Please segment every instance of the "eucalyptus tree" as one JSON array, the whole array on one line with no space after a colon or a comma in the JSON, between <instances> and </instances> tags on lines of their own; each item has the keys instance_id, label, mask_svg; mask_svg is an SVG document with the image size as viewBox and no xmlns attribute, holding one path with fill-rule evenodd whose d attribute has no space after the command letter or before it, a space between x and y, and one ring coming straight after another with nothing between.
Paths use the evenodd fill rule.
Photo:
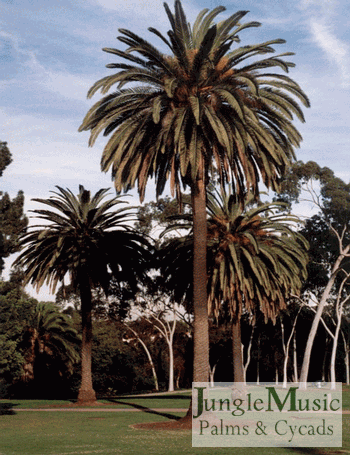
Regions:
<instances>
[{"instance_id":1,"label":"eucalyptus tree","mask_svg":"<svg viewBox=\"0 0 350 455\"><path fill-rule=\"evenodd\" d=\"M18 239L21 232L27 227L28 221L23 211L24 203L24 195L22 191L19 191L16 197L11 200L9 195L0 191L0 276L4 267L4 261L3 259L18 251ZM12 156L6 142L0 141L0 177L2 177L4 170L12 163Z\"/></svg>"},{"instance_id":2,"label":"eucalyptus tree","mask_svg":"<svg viewBox=\"0 0 350 455\"><path fill-rule=\"evenodd\" d=\"M129 226L133 214L127 206L115 208L124 202L118 196L104 201L108 189L101 189L93 197L80 184L78 197L70 191L57 186L58 191L53 191L54 196L47 199L33 199L55 210L33 210L38 219L44 220L45 224L33 226L22 237L20 246L24 249L16 260L16 264L24 269L25 275L24 284L32 283L38 291L45 282L54 294L58 282L62 283L68 274L73 288L79 290L81 302L82 328L81 368L82 378L78 398L80 402L96 401L96 396L92 385L91 362L92 336L92 289L100 286L108 294L111 271L115 279L127 282L136 289L138 278L143 277L148 242Z\"/></svg>"},{"instance_id":3,"label":"eucalyptus tree","mask_svg":"<svg viewBox=\"0 0 350 455\"><path fill-rule=\"evenodd\" d=\"M304 163L299 161L291 167L283 182L282 188L283 192L278 196L290 202L305 200L312 203L319 210L317 214L306 220L305 227L303 233L310 243L309 278L304 288L306 302L310 300L310 295L315 296L317 301L317 310L312 324L304 353L303 363L300 378L301 387L305 388L308 377L312 350L320 321L326 305L331 302L336 304L335 312L341 317L342 309L341 301L346 298L349 293L350 277L349 259L350 255L350 185L334 175L333 171L327 167L322 168L316 163L311 161ZM334 361L335 351L332 357Z\"/></svg>"},{"instance_id":4,"label":"eucalyptus tree","mask_svg":"<svg viewBox=\"0 0 350 455\"><path fill-rule=\"evenodd\" d=\"M169 179L171 191L180 199L182 188L189 186L192 198L194 230L193 295L194 309L194 381L208 381L208 329L206 281L206 187L214 170L218 173L221 185L231 180L237 197L242 201L247 190L258 196L260 179L267 187L278 188L279 179L294 158L294 147L298 147L302 137L292 123L293 115L304 121L300 103L309 106L308 100L298 84L286 75L271 72L271 68L279 68L286 72L295 65L284 58L294 54L287 52L274 56L265 56L274 52L273 45L286 43L281 38L253 45L239 46L239 32L262 24L255 22L240 23L248 11L239 11L217 24L212 23L217 15L226 9L221 6L200 12L192 27L188 22L180 1L176 0L174 13L164 4L170 25L167 38L152 26L149 30L167 47L169 54L165 55L149 42L129 30L120 29L119 41L127 46L126 51L108 47L103 50L123 61L106 65L117 72L98 80L87 93L91 98L99 89L104 96L93 105L83 120L80 131L91 131L90 143L91 147L101 132L111 136L103 151L101 166L103 171L111 170L117 192L137 186L142 201L149 178L155 178L157 198L162 193ZM117 86L112 93L107 94L113 86Z\"/></svg>"}]
</instances>

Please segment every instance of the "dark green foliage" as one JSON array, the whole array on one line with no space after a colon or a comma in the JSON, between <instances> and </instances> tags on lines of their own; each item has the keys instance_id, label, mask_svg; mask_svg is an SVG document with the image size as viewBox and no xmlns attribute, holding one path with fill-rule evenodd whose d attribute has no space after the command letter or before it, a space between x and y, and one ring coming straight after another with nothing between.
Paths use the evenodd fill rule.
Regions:
<instances>
[{"instance_id":1,"label":"dark green foliage","mask_svg":"<svg viewBox=\"0 0 350 455\"><path fill-rule=\"evenodd\" d=\"M132 333L122 324L115 321L101 320L94 322L94 339L92 357L93 382L96 392L105 395L112 395L135 392L145 390L152 390L154 386L148 360L143 349L138 342L134 340ZM155 358L160 350L157 340L150 347L152 354ZM135 329L139 323L134 323Z\"/></svg>"},{"instance_id":2,"label":"dark green foliage","mask_svg":"<svg viewBox=\"0 0 350 455\"><path fill-rule=\"evenodd\" d=\"M148 235L150 234L155 224L159 227L165 228L172 223L172 217L176 215L181 211L178 202L174 199L169 198L171 197L164 197L166 198L161 198L154 202L154 201L141 205L138 210L137 217L138 221L135 225L135 227L138 231Z\"/></svg>"},{"instance_id":3,"label":"dark green foliage","mask_svg":"<svg viewBox=\"0 0 350 455\"><path fill-rule=\"evenodd\" d=\"M283 199L289 202L298 202L301 196L302 189L308 184L315 197L315 203L321 208L326 221L333 223L337 229L339 227L342 229L344 225L350 223L350 183L347 184L339 178L335 176L333 171L326 167L321 168L316 162L310 161L306 163L299 161L291 166L281 185L281 191L279 198ZM318 182L320 189L316 188ZM312 182L316 182L316 185L312 185Z\"/></svg>"},{"instance_id":4,"label":"dark green foliage","mask_svg":"<svg viewBox=\"0 0 350 455\"><path fill-rule=\"evenodd\" d=\"M97 393L105 395L114 395L117 393L125 393L135 391L142 376L142 355L139 362L135 359L135 352L128 344L123 342L123 328L120 324L104 321L96 321L94 325L94 339L92 357L93 383ZM144 376L146 376L144 370L143 371Z\"/></svg>"},{"instance_id":5,"label":"dark green foliage","mask_svg":"<svg viewBox=\"0 0 350 455\"><path fill-rule=\"evenodd\" d=\"M23 214L24 198L23 192L20 190L18 194L12 201L7 193L3 193L0 190L0 272L0 276L4 266L3 258L7 257L11 254L19 250L18 237L25 229L27 227L28 221L25 215ZM0 177L2 176L3 172L12 161L12 158L6 142L0 142Z\"/></svg>"},{"instance_id":6,"label":"dark green foliage","mask_svg":"<svg viewBox=\"0 0 350 455\"><path fill-rule=\"evenodd\" d=\"M62 314L50 303L39 303L25 293L17 283L18 273L12 275L10 281L0 283L0 382L3 394L12 393L23 396L46 394L47 395L58 394L57 388L67 387L67 382L73 371L73 365L77 362L79 357L77 349L79 340L70 318Z\"/></svg>"},{"instance_id":7,"label":"dark green foliage","mask_svg":"<svg viewBox=\"0 0 350 455\"><path fill-rule=\"evenodd\" d=\"M7 143L5 142L1 142L0 140L0 177L2 176L3 172L6 168L12 161L12 157L10 152L7 146Z\"/></svg>"}]
</instances>

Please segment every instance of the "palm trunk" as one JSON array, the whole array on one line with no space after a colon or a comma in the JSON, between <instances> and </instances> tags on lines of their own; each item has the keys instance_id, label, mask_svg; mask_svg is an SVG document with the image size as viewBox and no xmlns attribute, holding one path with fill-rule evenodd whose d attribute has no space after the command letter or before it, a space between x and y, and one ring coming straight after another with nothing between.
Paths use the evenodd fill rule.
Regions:
<instances>
[{"instance_id":1,"label":"palm trunk","mask_svg":"<svg viewBox=\"0 0 350 455\"><path fill-rule=\"evenodd\" d=\"M92 382L92 372L91 368L92 358L92 340L93 336L92 331L92 299L89 278L85 276L81 278L79 284L80 288L82 323L82 337L81 360L81 384L78 396L78 403L87 403L96 402L96 396Z\"/></svg>"},{"instance_id":2,"label":"palm trunk","mask_svg":"<svg viewBox=\"0 0 350 455\"><path fill-rule=\"evenodd\" d=\"M194 318L194 344L193 382L208 382L209 374L209 330L207 300L207 275L206 260L207 238L206 201L205 181L202 179L197 181L197 185L192 188L193 224L194 245L193 254L193 296Z\"/></svg>"},{"instance_id":3,"label":"palm trunk","mask_svg":"<svg viewBox=\"0 0 350 455\"><path fill-rule=\"evenodd\" d=\"M238 318L232 322L232 338L233 356L234 378L234 382L244 383L243 357L242 354L241 331L240 319Z\"/></svg>"}]
</instances>

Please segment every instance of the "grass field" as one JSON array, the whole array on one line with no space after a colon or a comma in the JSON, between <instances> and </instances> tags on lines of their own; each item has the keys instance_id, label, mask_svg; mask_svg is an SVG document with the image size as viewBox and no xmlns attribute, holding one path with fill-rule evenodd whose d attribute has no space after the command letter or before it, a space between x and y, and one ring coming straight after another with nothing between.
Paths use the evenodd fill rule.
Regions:
<instances>
[{"instance_id":1,"label":"grass field","mask_svg":"<svg viewBox=\"0 0 350 455\"><path fill-rule=\"evenodd\" d=\"M350 454L350 415L343 415L343 447L334 449L320 448L261 448L257 449L245 448L191 448L191 431L154 431L132 429L129 425L143 422L166 421L172 416L184 415L173 412L102 412L97 410L92 412L68 412L18 411L22 408L56 408L62 406L73 406L69 401L0 400L0 455L68 455L93 454L178 455L182 454L195 455L222 455L226 454L245 455L256 453L263 455L289 455L308 454L313 455ZM141 409L149 407L154 409L169 408L187 408L189 401L188 394L176 394L176 395L156 397L116 398L113 405L110 400L101 400L104 404L103 408L120 408ZM350 410L350 389L345 387L343 395L343 409Z\"/></svg>"}]
</instances>

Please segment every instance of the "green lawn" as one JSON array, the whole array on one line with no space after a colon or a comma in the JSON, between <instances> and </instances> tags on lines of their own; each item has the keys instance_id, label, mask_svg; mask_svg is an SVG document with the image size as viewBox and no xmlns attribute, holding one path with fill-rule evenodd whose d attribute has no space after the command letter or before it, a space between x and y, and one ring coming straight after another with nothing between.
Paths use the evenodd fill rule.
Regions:
<instances>
[{"instance_id":1,"label":"green lawn","mask_svg":"<svg viewBox=\"0 0 350 455\"><path fill-rule=\"evenodd\" d=\"M142 397L135 396L119 397L107 399L100 399L99 402L105 405L104 407L131 408L141 407L156 408L188 408L189 406L191 393L187 391L185 392L164 394L166 395ZM72 407L74 400L18 400L14 399L10 400L0 399L0 408L5 405L14 407L12 409L33 409L57 407Z\"/></svg>"},{"instance_id":2,"label":"green lawn","mask_svg":"<svg viewBox=\"0 0 350 455\"><path fill-rule=\"evenodd\" d=\"M134 423L168 420L169 416L165 418L162 413L130 412L35 412L16 412L16 409L40 406L44 407L50 404L59 405L68 405L69 401L53 401L1 400L0 407L4 411L0 417L0 455L43 455L118 454L127 455L131 454L172 455L186 454L191 455L203 454L214 455L229 454L236 455L249 455L253 453L258 453L262 455L292 455L304 454L317 455L350 453L350 415L343 415L343 448L334 449L306 448L307 449L265 448L254 449L248 448L191 448L191 431L163 431L135 430L128 426ZM166 396L150 398L119 398L117 407L122 407L183 408L188 407L188 396L181 394L170 397ZM343 393L344 409L350 409L349 388L346 388ZM111 401L103 400L107 406L112 408L116 405L108 405ZM19 405L11 408L10 403ZM174 417L179 414L171 413Z\"/></svg>"}]
</instances>

